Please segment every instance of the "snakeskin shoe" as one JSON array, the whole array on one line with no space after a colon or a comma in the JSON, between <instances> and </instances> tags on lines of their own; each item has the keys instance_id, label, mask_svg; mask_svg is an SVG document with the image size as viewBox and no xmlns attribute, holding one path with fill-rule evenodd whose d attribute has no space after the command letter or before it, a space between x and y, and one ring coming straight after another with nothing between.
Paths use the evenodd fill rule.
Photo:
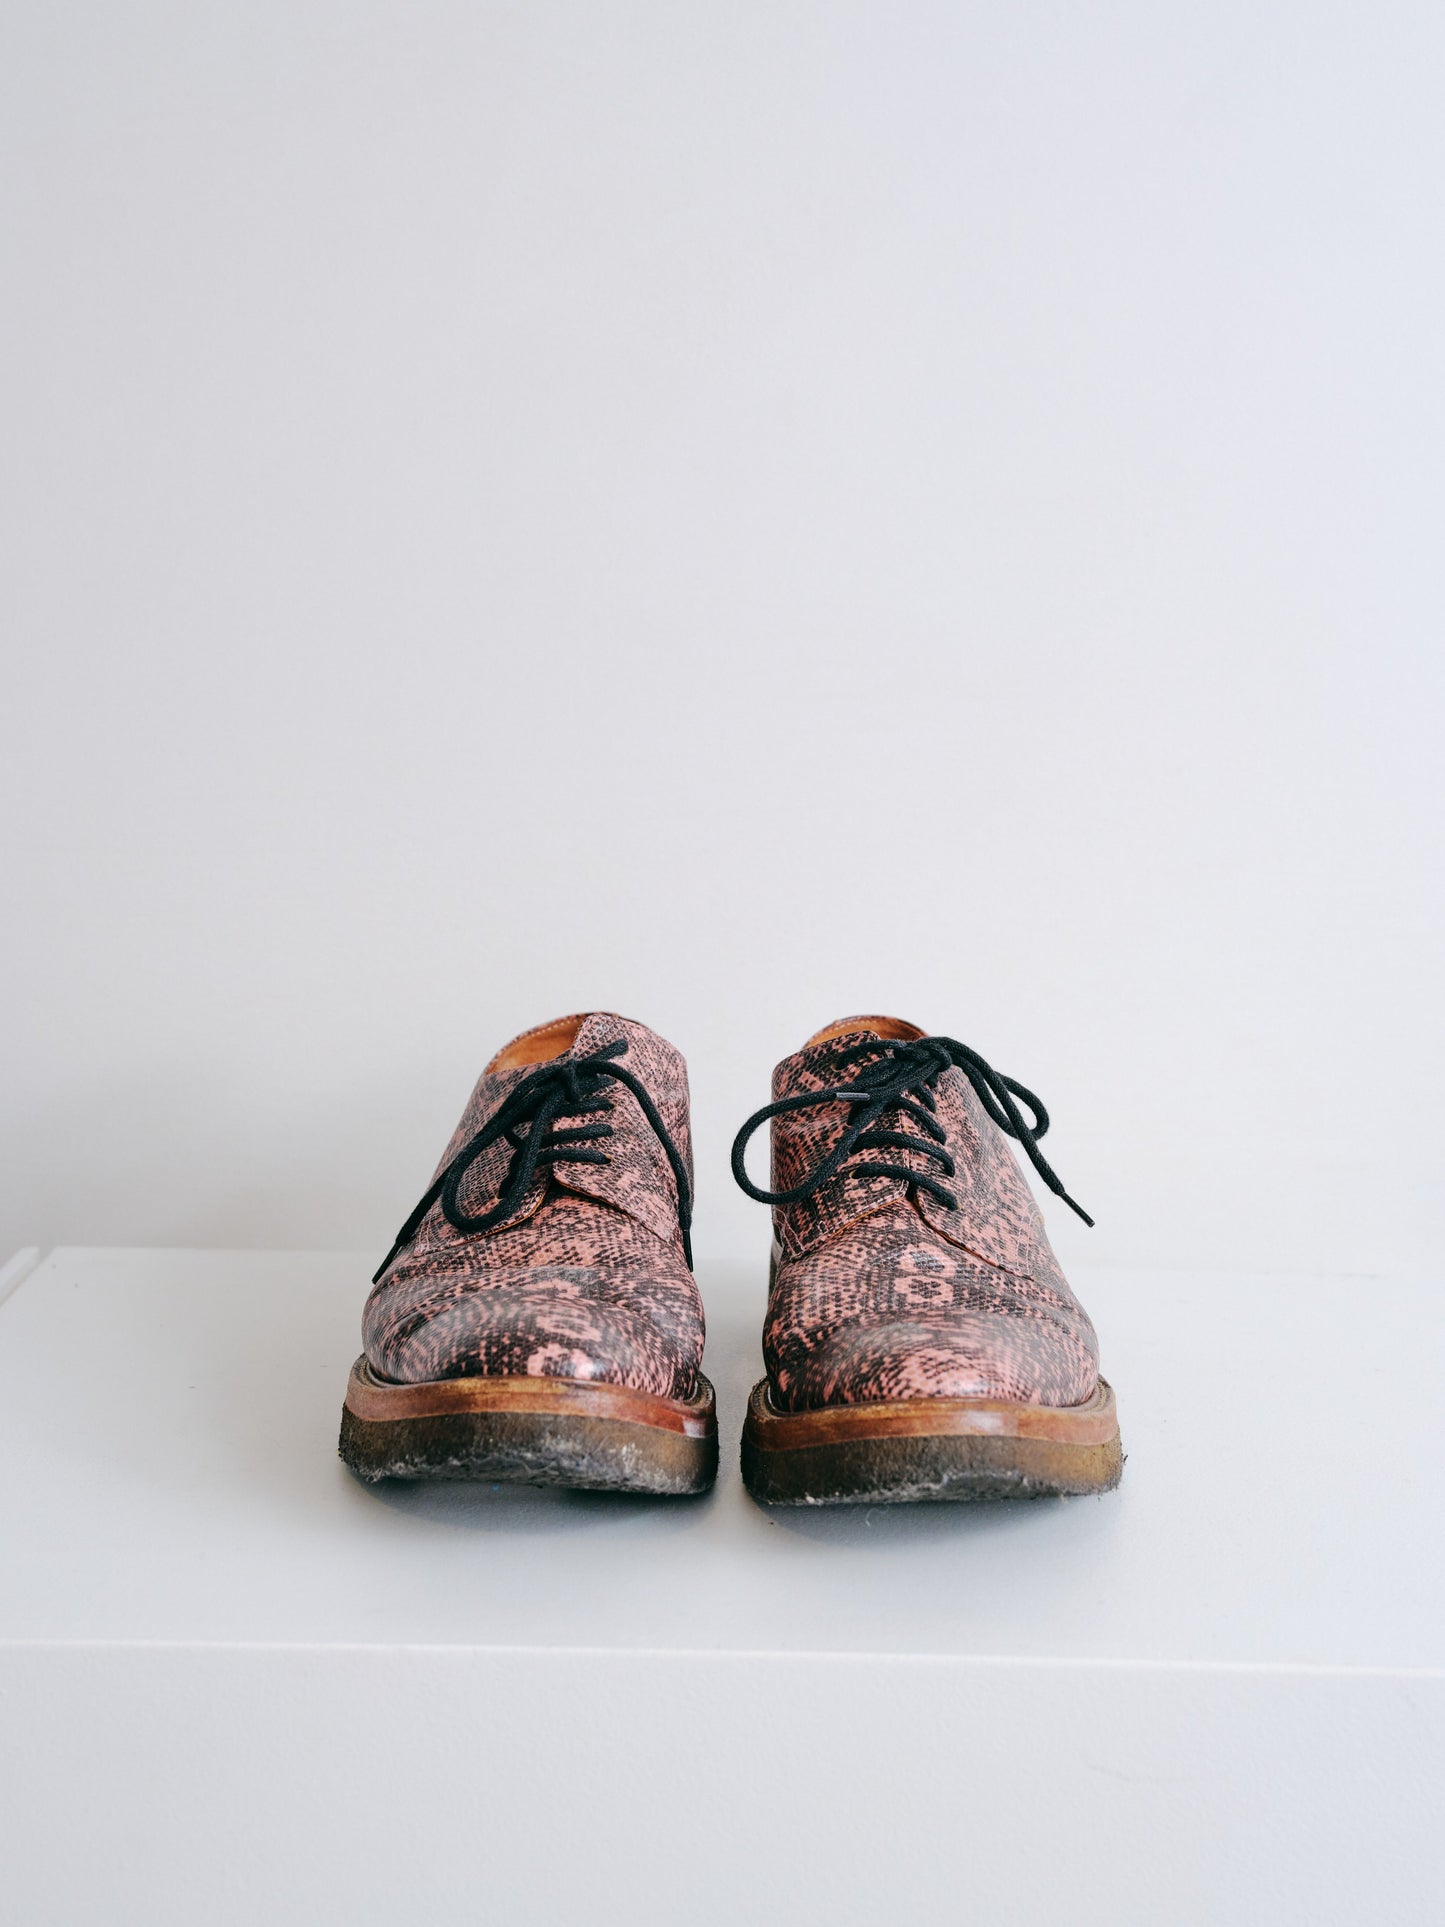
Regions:
<instances>
[{"instance_id":1,"label":"snakeskin shoe","mask_svg":"<svg viewBox=\"0 0 1445 1927\"><path fill-rule=\"evenodd\" d=\"M525 1033L499 1053L485 1069L435 1176L376 1275L363 1315L364 1351L352 1370L342 1417L340 1456L363 1478L461 1478L674 1494L705 1491L716 1475L717 1447L714 1391L700 1370L705 1325L689 1252L692 1170L686 1067L680 1054L649 1029L607 1012L571 1016Z\"/></svg>"},{"instance_id":2,"label":"snakeskin shoe","mask_svg":"<svg viewBox=\"0 0 1445 1927\"><path fill-rule=\"evenodd\" d=\"M828 1026L774 1071L774 1100L746 1122L733 1147L733 1172L747 1194L774 1207L775 1245L763 1350L767 1372L750 1397L742 1447L744 1479L754 1496L769 1503L873 1503L1095 1493L1118 1484L1123 1462L1113 1391L1099 1375L1096 1333L1059 1269L1034 1200L1005 1139L1019 1141L1045 1184L1084 1218L1037 1148L1049 1122L1040 1100L965 1046L894 1019L858 1016ZM751 1183L743 1159L754 1131L772 1121L772 1191Z\"/></svg>"}]
</instances>

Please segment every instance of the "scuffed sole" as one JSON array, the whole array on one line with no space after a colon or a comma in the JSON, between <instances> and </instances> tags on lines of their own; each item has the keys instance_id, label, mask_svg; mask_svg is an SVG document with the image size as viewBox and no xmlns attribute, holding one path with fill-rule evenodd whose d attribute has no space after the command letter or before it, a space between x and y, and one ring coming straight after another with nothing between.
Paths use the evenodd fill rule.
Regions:
<instances>
[{"instance_id":1,"label":"scuffed sole","mask_svg":"<svg viewBox=\"0 0 1445 1927\"><path fill-rule=\"evenodd\" d=\"M706 1492L714 1482L718 1459L714 1389L701 1374L692 1400L668 1399L601 1383L537 1377L474 1377L398 1386L377 1378L363 1356L353 1367L342 1414L339 1454L351 1470L368 1483L388 1478L474 1480L676 1496Z\"/></svg>"},{"instance_id":2,"label":"scuffed sole","mask_svg":"<svg viewBox=\"0 0 1445 1927\"><path fill-rule=\"evenodd\" d=\"M742 1472L749 1491L761 1503L777 1505L887 1504L938 1501L979 1501L1102 1493L1119 1484L1124 1460L1113 1391L1102 1378L1090 1400L1077 1407L1053 1408L1001 1401L920 1399L830 1407L803 1413L781 1413L772 1406L766 1379L753 1388L742 1440Z\"/></svg>"}]
</instances>

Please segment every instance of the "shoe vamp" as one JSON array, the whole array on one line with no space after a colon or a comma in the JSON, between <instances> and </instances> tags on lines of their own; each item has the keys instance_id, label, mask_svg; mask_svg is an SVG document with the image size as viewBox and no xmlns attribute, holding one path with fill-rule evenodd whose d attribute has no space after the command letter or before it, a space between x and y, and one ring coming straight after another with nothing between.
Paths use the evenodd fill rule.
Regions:
<instances>
[{"instance_id":1,"label":"shoe vamp","mask_svg":"<svg viewBox=\"0 0 1445 1927\"><path fill-rule=\"evenodd\" d=\"M796 1409L821 1403L932 1396L997 1397L1053 1405L1082 1403L1097 1382L1098 1358L1094 1328L1045 1247L1028 1277L994 1267L934 1232L906 1203L864 1220L821 1248L780 1266L771 1297L763 1347L771 1379L783 1404Z\"/></svg>"},{"instance_id":2,"label":"shoe vamp","mask_svg":"<svg viewBox=\"0 0 1445 1927\"><path fill-rule=\"evenodd\" d=\"M399 1262L372 1292L362 1321L365 1350L374 1368L387 1378L408 1383L473 1374L553 1376L600 1380L672 1397L690 1395L702 1357L703 1321L699 1294L680 1252L617 1210L559 1195L523 1224L495 1235L464 1240L421 1263Z\"/></svg>"}]
</instances>

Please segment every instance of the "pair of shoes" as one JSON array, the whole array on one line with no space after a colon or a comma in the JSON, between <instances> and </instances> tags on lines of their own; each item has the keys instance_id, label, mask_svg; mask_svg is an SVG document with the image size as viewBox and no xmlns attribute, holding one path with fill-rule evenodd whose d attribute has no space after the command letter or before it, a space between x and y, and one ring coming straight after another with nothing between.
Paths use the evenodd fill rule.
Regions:
<instances>
[{"instance_id":1,"label":"pair of shoes","mask_svg":"<svg viewBox=\"0 0 1445 1927\"><path fill-rule=\"evenodd\" d=\"M750 1197L772 1205L775 1233L763 1347L766 1373L750 1397L741 1447L747 1488L763 1503L877 1503L1104 1492L1119 1482L1123 1459L1113 1392L1099 1375L1096 1333L1063 1277L1007 1138L1018 1141L1048 1188L1079 1212L1037 1147L1049 1124L1040 1100L964 1045L891 1018L855 1017L827 1026L775 1070L772 1100L744 1124L733 1147L733 1174ZM705 1322L690 1255L693 1179L686 1066L679 1052L642 1024L595 1011L524 1032L487 1065L434 1178L375 1276L342 1414L340 1455L361 1478L459 1478L678 1495L707 1491L718 1470L716 1401L702 1367ZM771 1123L773 1189L757 1187L743 1162L750 1138Z\"/></svg>"}]
</instances>

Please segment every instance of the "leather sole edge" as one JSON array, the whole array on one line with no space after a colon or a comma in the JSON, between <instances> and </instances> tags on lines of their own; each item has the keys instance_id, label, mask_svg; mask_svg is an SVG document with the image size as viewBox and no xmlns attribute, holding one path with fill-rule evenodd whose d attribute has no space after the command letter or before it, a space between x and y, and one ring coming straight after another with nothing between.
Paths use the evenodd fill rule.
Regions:
<instances>
[{"instance_id":1,"label":"leather sole edge","mask_svg":"<svg viewBox=\"0 0 1445 1927\"><path fill-rule=\"evenodd\" d=\"M362 1358L353 1368L343 1409L338 1451L346 1465L368 1484L387 1478L473 1480L679 1496L707 1491L716 1477L718 1451L714 1390L701 1373L693 1399L677 1400L589 1381L519 1377L478 1377L399 1386L378 1379Z\"/></svg>"},{"instance_id":2,"label":"leather sole edge","mask_svg":"<svg viewBox=\"0 0 1445 1927\"><path fill-rule=\"evenodd\" d=\"M907 1503L1085 1495L1106 1492L1119 1483L1124 1461L1113 1389L1102 1378L1088 1401L1065 1409L994 1400L913 1399L827 1407L804 1413L781 1413L772 1406L766 1379L753 1388L743 1432L742 1471L749 1492L762 1503L802 1505Z\"/></svg>"}]
</instances>

